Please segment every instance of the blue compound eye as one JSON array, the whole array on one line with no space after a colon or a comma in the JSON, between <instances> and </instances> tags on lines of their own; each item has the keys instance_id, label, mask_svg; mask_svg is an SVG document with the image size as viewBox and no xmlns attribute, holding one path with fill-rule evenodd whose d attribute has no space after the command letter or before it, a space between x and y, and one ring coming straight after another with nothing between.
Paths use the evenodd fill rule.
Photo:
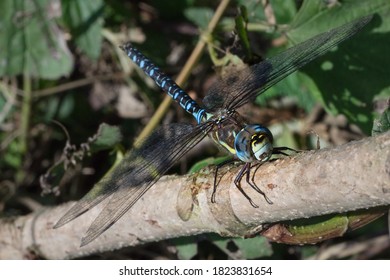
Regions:
<instances>
[{"instance_id":1,"label":"blue compound eye","mask_svg":"<svg viewBox=\"0 0 390 280\"><path fill-rule=\"evenodd\" d=\"M272 154L273 146L270 138L267 133L262 132L257 134L252 135L251 145L251 149L256 160L261 161L268 161Z\"/></svg>"},{"instance_id":2,"label":"blue compound eye","mask_svg":"<svg viewBox=\"0 0 390 280\"><path fill-rule=\"evenodd\" d=\"M271 132L267 128L260 125L252 124L253 125L248 125L240 131L237 135L235 140L234 145L236 152L237 157L241 160L245 162L262 161L267 161L271 157L273 148L272 141L273 143L273 137Z\"/></svg>"}]
</instances>

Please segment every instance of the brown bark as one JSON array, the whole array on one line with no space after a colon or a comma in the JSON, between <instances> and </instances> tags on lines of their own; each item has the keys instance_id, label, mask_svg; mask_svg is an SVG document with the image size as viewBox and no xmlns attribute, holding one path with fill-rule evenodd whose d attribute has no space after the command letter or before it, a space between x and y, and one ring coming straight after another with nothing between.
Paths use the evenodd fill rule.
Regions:
<instances>
[{"instance_id":1,"label":"brown bark","mask_svg":"<svg viewBox=\"0 0 390 280\"><path fill-rule=\"evenodd\" d=\"M242 179L242 187L260 208L253 208L232 183L240 169L239 165L221 170L223 175L219 184L215 203L210 202L214 176L213 169L206 169L200 173L184 176L166 176L161 179L110 229L87 246L79 248L80 239L103 206L105 202L68 224L58 229L51 229L54 224L71 205L70 203L51 208L46 208L39 212L9 220L0 220L0 259L27 258L34 252L45 258L54 259L72 258L84 256L94 253L175 237L193 235L205 232L214 232L231 236L241 236L258 230L263 224L309 217L332 213L340 213L379 206L390 205L390 132L350 143L338 147L306 152L267 163L257 169L254 179L256 183L266 194L273 204L266 203L263 197L252 189Z\"/></svg>"}]
</instances>

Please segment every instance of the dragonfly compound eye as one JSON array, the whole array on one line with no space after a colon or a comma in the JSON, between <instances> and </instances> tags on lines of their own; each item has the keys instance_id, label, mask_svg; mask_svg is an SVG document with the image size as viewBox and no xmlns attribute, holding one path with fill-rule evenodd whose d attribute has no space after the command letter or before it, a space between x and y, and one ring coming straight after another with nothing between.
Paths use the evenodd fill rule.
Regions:
<instances>
[{"instance_id":1,"label":"dragonfly compound eye","mask_svg":"<svg viewBox=\"0 0 390 280\"><path fill-rule=\"evenodd\" d=\"M270 138L268 134L263 132L253 134L251 138L251 149L256 159L260 161L268 161L272 154L273 146Z\"/></svg>"},{"instance_id":2,"label":"dragonfly compound eye","mask_svg":"<svg viewBox=\"0 0 390 280\"><path fill-rule=\"evenodd\" d=\"M270 157L272 155L273 145L272 146L273 138L272 133L265 127L260 125L254 124L246 125L237 135L235 140L234 145L236 152L237 157L241 160L245 162L252 162L258 160L263 161L267 161Z\"/></svg>"}]
</instances>

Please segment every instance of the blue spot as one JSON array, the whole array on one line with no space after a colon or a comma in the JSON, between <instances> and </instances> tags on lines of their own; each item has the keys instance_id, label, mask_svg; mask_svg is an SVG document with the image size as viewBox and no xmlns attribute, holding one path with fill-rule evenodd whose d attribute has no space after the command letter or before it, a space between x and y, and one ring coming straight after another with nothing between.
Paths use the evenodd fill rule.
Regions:
<instances>
[{"instance_id":1,"label":"blue spot","mask_svg":"<svg viewBox=\"0 0 390 280\"><path fill-rule=\"evenodd\" d=\"M140 67L143 68L145 64L144 60L143 59L140 63Z\"/></svg>"},{"instance_id":2,"label":"blue spot","mask_svg":"<svg viewBox=\"0 0 390 280\"><path fill-rule=\"evenodd\" d=\"M153 76L154 72L154 69L151 69L149 73L150 76Z\"/></svg>"},{"instance_id":3,"label":"blue spot","mask_svg":"<svg viewBox=\"0 0 390 280\"><path fill-rule=\"evenodd\" d=\"M200 124L203 118L203 116L205 111L206 110L202 109L195 114L194 115L196 119L198 124Z\"/></svg>"}]
</instances>

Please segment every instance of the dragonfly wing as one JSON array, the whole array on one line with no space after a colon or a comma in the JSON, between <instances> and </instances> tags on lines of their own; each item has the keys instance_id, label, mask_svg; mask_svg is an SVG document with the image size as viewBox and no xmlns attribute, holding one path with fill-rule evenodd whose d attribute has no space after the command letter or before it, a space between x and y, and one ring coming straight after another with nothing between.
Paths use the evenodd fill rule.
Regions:
<instances>
[{"instance_id":1,"label":"dragonfly wing","mask_svg":"<svg viewBox=\"0 0 390 280\"><path fill-rule=\"evenodd\" d=\"M54 226L53 228L58 228L64 225L78 217L104 200L117 190L119 186L113 181L112 177L112 173L109 173L104 177L80 200L63 216L60 219Z\"/></svg>"},{"instance_id":2,"label":"dragonfly wing","mask_svg":"<svg viewBox=\"0 0 390 280\"><path fill-rule=\"evenodd\" d=\"M110 227L123 216L154 183L181 157L206 136L208 131L213 127L209 124L195 126L188 124L171 124L159 128L146 140L140 148L131 150L116 168L112 171L110 175L97 185L98 191L94 189L84 197L60 219L56 226L60 226L70 221L79 216L111 195L109 203L105 206L101 212L91 225L82 241L82 246L87 244L95 239Z\"/></svg>"},{"instance_id":3,"label":"dragonfly wing","mask_svg":"<svg viewBox=\"0 0 390 280\"><path fill-rule=\"evenodd\" d=\"M232 75L218 82L211 87L204 100L205 105L210 104L207 108L212 111L220 108L235 109L250 101L287 76L328 51L328 50L357 33L360 30L372 19L372 15L370 15L351 22L314 37L282 52L277 55L245 69L237 74Z\"/></svg>"},{"instance_id":4,"label":"dragonfly wing","mask_svg":"<svg viewBox=\"0 0 390 280\"><path fill-rule=\"evenodd\" d=\"M147 183L141 186L135 187L132 186L128 187L121 187L113 194L108 203L91 225L88 229L85 235L81 240L81 247L91 242L112 226L114 224L145 194L155 182L156 180Z\"/></svg>"}]
</instances>

